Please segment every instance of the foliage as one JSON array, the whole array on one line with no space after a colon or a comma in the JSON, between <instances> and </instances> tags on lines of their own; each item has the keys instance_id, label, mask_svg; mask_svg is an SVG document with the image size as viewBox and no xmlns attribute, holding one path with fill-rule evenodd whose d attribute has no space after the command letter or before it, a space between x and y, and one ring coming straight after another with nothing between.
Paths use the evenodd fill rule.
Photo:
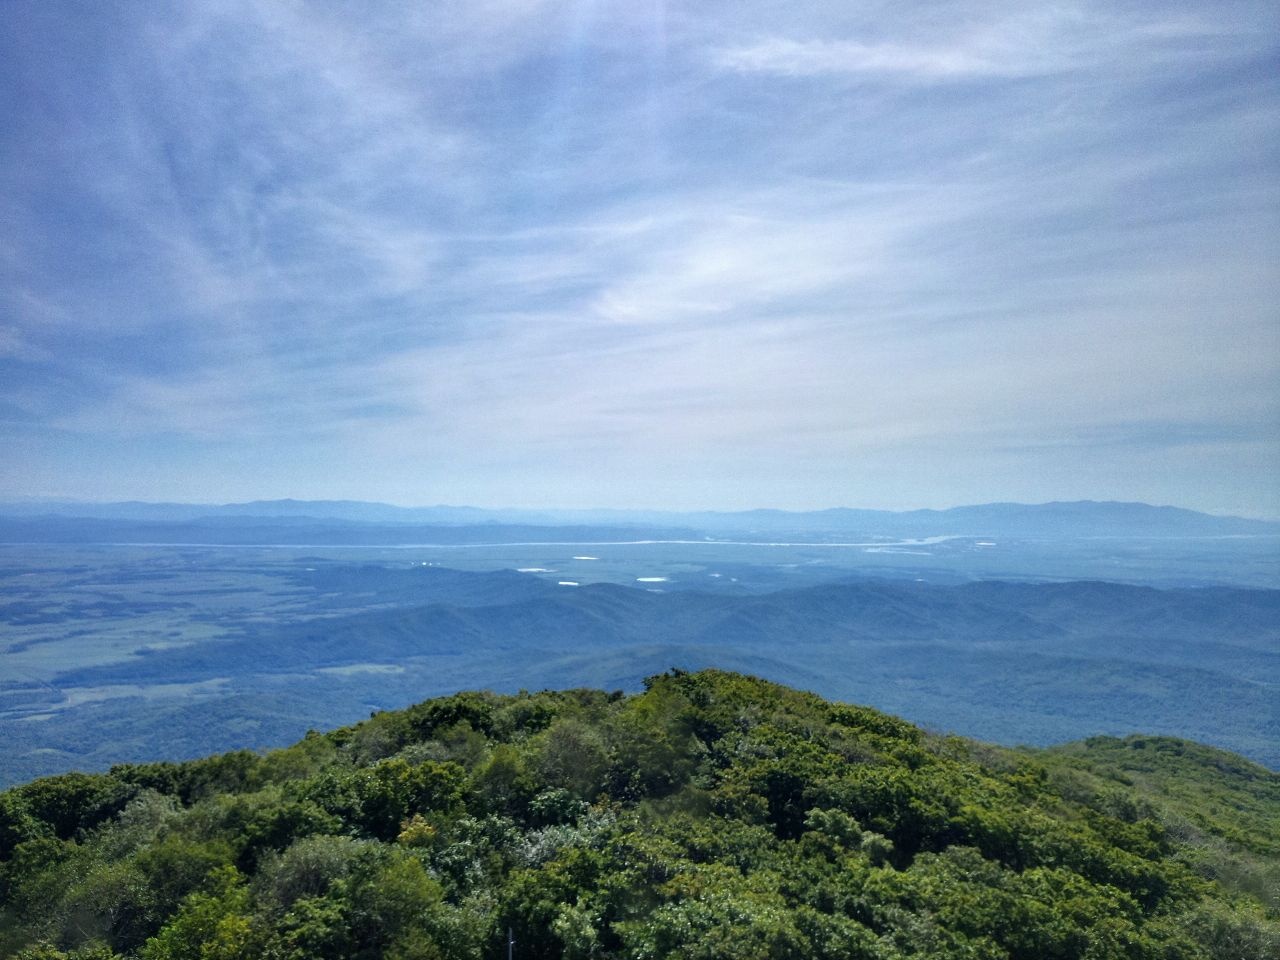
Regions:
<instances>
[{"instance_id":1,"label":"foliage","mask_svg":"<svg viewBox=\"0 0 1280 960\"><path fill-rule=\"evenodd\" d=\"M0 955L39 960L315 959L472 960L503 954L509 929L521 958L859 958L960 957L1002 960L1265 958L1280 950L1274 882L1280 794L1276 775L1232 756L1181 742L1095 741L1051 752L1011 751L930 736L895 718L734 674L673 672L647 680L645 693L627 698L583 691L498 696L473 692L427 702L261 756L243 752L180 764L129 765L101 775L72 774L40 780L0 795Z\"/></svg>"}]
</instances>

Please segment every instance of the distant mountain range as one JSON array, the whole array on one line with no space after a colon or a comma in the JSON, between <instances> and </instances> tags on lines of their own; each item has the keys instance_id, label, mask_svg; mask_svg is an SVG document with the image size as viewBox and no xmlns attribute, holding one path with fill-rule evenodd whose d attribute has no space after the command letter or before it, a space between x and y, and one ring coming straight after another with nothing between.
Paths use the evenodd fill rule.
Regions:
<instances>
[{"instance_id":1,"label":"distant mountain range","mask_svg":"<svg viewBox=\"0 0 1280 960\"><path fill-rule=\"evenodd\" d=\"M465 573L428 567L381 573L371 567L298 571L296 590L358 595L389 574L396 592L413 589L418 605L286 624L249 625L240 636L166 649L143 648L125 662L68 668L48 684L8 692L37 700L61 690L174 689L193 684L225 685L216 702L244 715L210 740L207 697L181 706L123 699L69 708L39 723L0 719L16 764L68 762L56 752L74 743L90 764L145 756L160 732L192 753L240 744L282 742L323 718L352 719L429 694L479 685L505 690L591 685L635 690L644 676L670 667L748 670L828 695L876 705L930 725L1009 743L1047 743L1096 734L1154 730L1224 746L1272 766L1280 765L1280 653L1276 646L1280 591L1209 588L1165 590L1097 582L1049 584L981 582L950 586L898 581L858 580L755 596L661 593L603 583L570 588L512 572Z\"/></svg>"},{"instance_id":2,"label":"distant mountain range","mask_svg":"<svg viewBox=\"0 0 1280 960\"><path fill-rule=\"evenodd\" d=\"M549 540L605 541L638 539L836 537L877 539L952 536L1052 539L1280 535L1280 522L1206 514L1181 508L1134 503L1085 501L1036 504L994 503L939 510L887 511L841 508L804 512L759 509L739 512L681 512L600 510L493 510L455 506L405 507L358 501L308 501L287 499L222 505L130 502L106 503L42 500L0 503L0 542L83 543L87 542L332 543L456 543Z\"/></svg>"}]
</instances>

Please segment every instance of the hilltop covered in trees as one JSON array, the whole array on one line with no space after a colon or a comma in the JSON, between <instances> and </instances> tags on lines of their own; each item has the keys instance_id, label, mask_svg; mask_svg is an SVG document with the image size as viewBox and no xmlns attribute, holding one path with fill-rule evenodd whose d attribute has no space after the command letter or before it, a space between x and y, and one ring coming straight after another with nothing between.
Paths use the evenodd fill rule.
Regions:
<instances>
[{"instance_id":1,"label":"hilltop covered in trees","mask_svg":"<svg viewBox=\"0 0 1280 960\"><path fill-rule=\"evenodd\" d=\"M1100 739L1053 751L1012 751L928 734L896 718L738 675L712 672L655 676L635 697L585 690L501 696L468 692L385 714L263 756L243 751L186 763L120 766L102 775L69 774L33 782L0 795L0 955L33 959L138 957L150 960L293 958L481 958L503 956L509 928L520 958L1027 958L1261 958L1279 955L1280 777L1235 755L1160 738Z\"/></svg>"}]
</instances>

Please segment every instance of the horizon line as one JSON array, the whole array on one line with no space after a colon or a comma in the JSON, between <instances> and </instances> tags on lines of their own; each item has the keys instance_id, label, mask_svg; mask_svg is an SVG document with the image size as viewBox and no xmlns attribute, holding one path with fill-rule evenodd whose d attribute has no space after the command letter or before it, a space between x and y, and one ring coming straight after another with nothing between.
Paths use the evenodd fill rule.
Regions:
<instances>
[{"instance_id":1,"label":"horizon line","mask_svg":"<svg viewBox=\"0 0 1280 960\"><path fill-rule=\"evenodd\" d=\"M1280 516L1264 516L1204 510L1172 504L1136 500L1092 499L1029 501L1004 500L958 503L944 507L923 506L898 509L842 505L802 509L766 506L733 509L717 507L678 509L659 507L566 506L546 507L516 506L483 506L461 503L402 504L389 501L348 498L302 498L294 496L225 501L118 499L95 500L72 497L37 495L18 495L0 499L0 506L27 505L141 506L203 507L218 508L281 504L342 504L380 507L409 511L452 510L492 513L557 514L574 513L655 514L678 516L705 514L728 516L756 513L777 513L797 516L840 512L878 513L882 514L939 513L983 507L1118 506L1180 511L1221 519L1238 519L1280 524Z\"/></svg>"}]
</instances>

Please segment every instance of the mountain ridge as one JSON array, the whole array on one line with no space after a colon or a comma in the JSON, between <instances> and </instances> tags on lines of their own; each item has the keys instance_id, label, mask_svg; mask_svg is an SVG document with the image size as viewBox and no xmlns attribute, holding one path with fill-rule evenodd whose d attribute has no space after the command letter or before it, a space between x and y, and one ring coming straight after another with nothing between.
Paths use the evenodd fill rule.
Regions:
<instances>
[{"instance_id":1,"label":"mountain ridge","mask_svg":"<svg viewBox=\"0 0 1280 960\"><path fill-rule=\"evenodd\" d=\"M1280 709L1267 691L1280 682L1275 626L1280 620L1280 591L1219 588L1163 590L1098 582L933 584L886 580L858 580L756 594L663 593L606 583L569 588L525 574L459 574L431 566L400 571L399 595L412 596L415 579L435 594L431 602L275 625L248 625L216 641L165 649L141 648L127 661L63 670L51 679L54 689L104 691L144 686L230 684L216 699L249 691L278 708L280 723L265 721L278 737L314 724L319 707L290 699L295 694L320 698L345 719L402 703L419 693L500 680L506 689L608 682L630 690L652 668L722 666L759 673L831 696L876 704L926 724L1006 743L1050 743L1100 733L1120 735L1140 728L1212 742L1280 767ZM59 743L111 761L95 744L95 728L111 721L112 702L74 706L36 725L0 718L16 759L33 762ZM217 689L187 707L138 709L134 738L156 729L173 738L195 721ZM345 579L335 570L297 574L328 592ZM26 712L39 712L49 696L43 687L10 691L34 698ZM346 589L363 592L377 573L351 578ZM143 758L151 746L129 739L127 758ZM207 743L208 731L191 730L192 743Z\"/></svg>"},{"instance_id":2,"label":"mountain ridge","mask_svg":"<svg viewBox=\"0 0 1280 960\"><path fill-rule=\"evenodd\" d=\"M1075 535L1117 524L1127 533L1134 529L1280 533L1280 521L1205 513L1180 507L1128 501L1050 501L1036 504L1003 502L897 511L837 507L804 511L763 508L739 511L669 511L604 509L534 510L456 506L406 507L366 500L309 501L287 498L222 504L193 504L134 501L95 503L79 501L12 501L0 504L0 516L176 522L218 518L322 520L377 524L573 526L705 527L712 530L833 530L874 529L955 531L976 535L1005 531L1015 524L1040 523L1060 534L1071 524L1076 524Z\"/></svg>"},{"instance_id":3,"label":"mountain ridge","mask_svg":"<svg viewBox=\"0 0 1280 960\"><path fill-rule=\"evenodd\" d=\"M631 695L588 688L504 695L473 689L417 703L262 754L247 751L45 778L0 794L0 953L24 960L254 960L301 957L323 960L482 960L518 946L525 960L967 960L1269 960L1280 946L1274 839L1280 826L1280 776L1224 751L1168 737L1094 738L1053 750L1011 749L928 733L893 715L723 670L666 670Z\"/></svg>"}]
</instances>

